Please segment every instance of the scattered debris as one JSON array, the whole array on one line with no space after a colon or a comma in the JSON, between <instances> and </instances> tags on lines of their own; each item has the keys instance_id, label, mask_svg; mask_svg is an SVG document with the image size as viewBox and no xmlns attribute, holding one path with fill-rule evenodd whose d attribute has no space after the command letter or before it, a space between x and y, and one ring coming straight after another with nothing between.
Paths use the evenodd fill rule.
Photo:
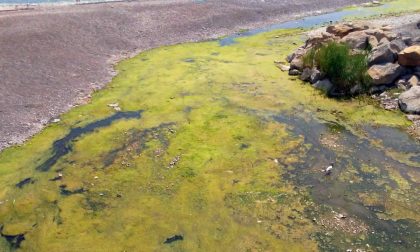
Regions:
<instances>
[{"instance_id":1,"label":"scattered debris","mask_svg":"<svg viewBox=\"0 0 420 252\"><path fill-rule=\"evenodd\" d=\"M119 107L119 103L112 103L107 105L112 108L116 111L121 111L121 108Z\"/></svg>"},{"instance_id":2,"label":"scattered debris","mask_svg":"<svg viewBox=\"0 0 420 252\"><path fill-rule=\"evenodd\" d=\"M327 176L331 175L334 163L331 163L330 166L328 166L325 170L325 175Z\"/></svg>"},{"instance_id":3,"label":"scattered debris","mask_svg":"<svg viewBox=\"0 0 420 252\"><path fill-rule=\"evenodd\" d=\"M169 164L168 168L171 169L175 167L180 160L181 156L179 155L177 155Z\"/></svg>"}]
</instances>

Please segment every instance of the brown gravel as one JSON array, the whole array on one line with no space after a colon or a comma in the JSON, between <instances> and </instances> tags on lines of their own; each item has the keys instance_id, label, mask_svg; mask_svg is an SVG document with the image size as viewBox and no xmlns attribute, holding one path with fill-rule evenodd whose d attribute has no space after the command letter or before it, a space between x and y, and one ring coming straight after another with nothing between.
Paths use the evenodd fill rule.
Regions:
<instances>
[{"instance_id":1,"label":"brown gravel","mask_svg":"<svg viewBox=\"0 0 420 252\"><path fill-rule=\"evenodd\" d=\"M116 61L144 50L164 45L214 38L237 31L241 28L251 28L279 22L318 11L328 11L354 3L367 2L362 0L298 0L294 1L284 0L215 0L202 1L182 0L153 1L143 1L61 6L38 6L32 10L10 11L0 11L0 150L12 144L21 142L37 132L53 118L70 109L73 105L84 101L86 96L94 89L101 87L110 80L113 75L112 66Z\"/></svg>"}]
</instances>

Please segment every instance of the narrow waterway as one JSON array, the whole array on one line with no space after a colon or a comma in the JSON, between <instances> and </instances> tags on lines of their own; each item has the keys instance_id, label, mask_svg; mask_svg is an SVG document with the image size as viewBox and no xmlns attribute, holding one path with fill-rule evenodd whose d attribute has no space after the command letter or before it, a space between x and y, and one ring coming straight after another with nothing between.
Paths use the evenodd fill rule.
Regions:
<instances>
[{"instance_id":1,"label":"narrow waterway","mask_svg":"<svg viewBox=\"0 0 420 252\"><path fill-rule=\"evenodd\" d=\"M76 108L63 115L60 122L52 124L22 146L10 148L0 153L0 250L37 251L249 251L338 251L362 249L368 251L418 251L420 238L420 153L420 145L402 130L410 124L402 113L382 110L370 99L333 100L277 69L272 62L282 59L302 42L304 35L300 29L266 31L244 37L236 36L233 44L214 41L179 45L154 49L122 62L117 67L119 73L105 89L94 94L90 103ZM335 167L329 177L322 170L332 163Z\"/></svg>"}]
</instances>

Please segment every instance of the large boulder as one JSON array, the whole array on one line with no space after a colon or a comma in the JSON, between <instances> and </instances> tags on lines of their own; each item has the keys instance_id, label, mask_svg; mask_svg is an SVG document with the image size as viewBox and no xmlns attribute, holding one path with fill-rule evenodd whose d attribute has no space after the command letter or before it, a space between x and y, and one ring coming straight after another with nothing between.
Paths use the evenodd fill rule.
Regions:
<instances>
[{"instance_id":1,"label":"large boulder","mask_svg":"<svg viewBox=\"0 0 420 252\"><path fill-rule=\"evenodd\" d=\"M362 49L362 50L367 48L369 35L368 35L363 31L357 31L349 34L341 39L341 42L348 44L352 49Z\"/></svg>"},{"instance_id":2,"label":"large boulder","mask_svg":"<svg viewBox=\"0 0 420 252\"><path fill-rule=\"evenodd\" d=\"M390 46L392 50L396 55L407 47L407 45L403 39L402 38L399 38L395 39L390 42Z\"/></svg>"},{"instance_id":3,"label":"large boulder","mask_svg":"<svg viewBox=\"0 0 420 252\"><path fill-rule=\"evenodd\" d=\"M408 113L416 114L420 114L420 86L415 86L404 92L399 96L399 101L398 99L400 109L405 112Z\"/></svg>"},{"instance_id":4,"label":"large boulder","mask_svg":"<svg viewBox=\"0 0 420 252\"><path fill-rule=\"evenodd\" d=\"M407 66L420 66L420 45L415 45L406 48L399 53L398 56L398 62L400 65Z\"/></svg>"},{"instance_id":5,"label":"large boulder","mask_svg":"<svg viewBox=\"0 0 420 252\"><path fill-rule=\"evenodd\" d=\"M321 32L323 33L316 33L312 35L306 40L305 44L305 48L317 47L317 46L325 43L330 42L337 40L337 37L334 35L330 33L326 32Z\"/></svg>"},{"instance_id":6,"label":"large boulder","mask_svg":"<svg viewBox=\"0 0 420 252\"><path fill-rule=\"evenodd\" d=\"M367 29L369 30L365 30L364 33L368 35L376 37L377 40L380 41L384 38L388 38L385 31L381 29Z\"/></svg>"},{"instance_id":7,"label":"large boulder","mask_svg":"<svg viewBox=\"0 0 420 252\"><path fill-rule=\"evenodd\" d=\"M340 24L328 26L326 30L329 33L339 37L343 37L347 35L352 32L366 29L368 28L362 25L358 25L347 23L344 24Z\"/></svg>"},{"instance_id":8,"label":"large boulder","mask_svg":"<svg viewBox=\"0 0 420 252\"><path fill-rule=\"evenodd\" d=\"M405 42L401 39L395 39L390 42L385 38L383 38L379 44L378 45L378 46L373 48L368 58L369 61L369 65L388 63L396 61L399 52L406 48L406 46Z\"/></svg>"},{"instance_id":9,"label":"large boulder","mask_svg":"<svg viewBox=\"0 0 420 252\"><path fill-rule=\"evenodd\" d=\"M390 84L392 83L404 72L404 68L398 64L390 63L385 63L387 64L375 65L371 66L368 71L368 73L371 78L374 85Z\"/></svg>"},{"instance_id":10,"label":"large boulder","mask_svg":"<svg viewBox=\"0 0 420 252\"><path fill-rule=\"evenodd\" d=\"M368 58L369 64L370 65L388 63L392 63L396 60L396 56L394 52L391 47L390 43L385 43L373 48Z\"/></svg>"}]
</instances>

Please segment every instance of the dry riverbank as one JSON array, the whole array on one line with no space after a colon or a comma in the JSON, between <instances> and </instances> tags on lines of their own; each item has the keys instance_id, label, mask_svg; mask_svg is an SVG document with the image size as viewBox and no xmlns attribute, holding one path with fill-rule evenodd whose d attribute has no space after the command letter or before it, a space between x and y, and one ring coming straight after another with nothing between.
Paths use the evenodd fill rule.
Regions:
<instances>
[{"instance_id":1,"label":"dry riverbank","mask_svg":"<svg viewBox=\"0 0 420 252\"><path fill-rule=\"evenodd\" d=\"M241 1L237 0L221 1L146 1L109 3L85 5L38 7L32 10L11 12L0 12L0 67L1 71L0 94L0 150L12 144L21 142L39 131L47 122L63 113L76 104L85 102L93 90L101 87L111 79L114 74L111 66L120 59L148 49L164 45L209 39L234 32L241 28L249 28L289 20L299 15L308 15L316 11L329 11L349 4L365 2L361 0L316 1L304 0L290 2L283 0L257 1Z\"/></svg>"}]
</instances>

